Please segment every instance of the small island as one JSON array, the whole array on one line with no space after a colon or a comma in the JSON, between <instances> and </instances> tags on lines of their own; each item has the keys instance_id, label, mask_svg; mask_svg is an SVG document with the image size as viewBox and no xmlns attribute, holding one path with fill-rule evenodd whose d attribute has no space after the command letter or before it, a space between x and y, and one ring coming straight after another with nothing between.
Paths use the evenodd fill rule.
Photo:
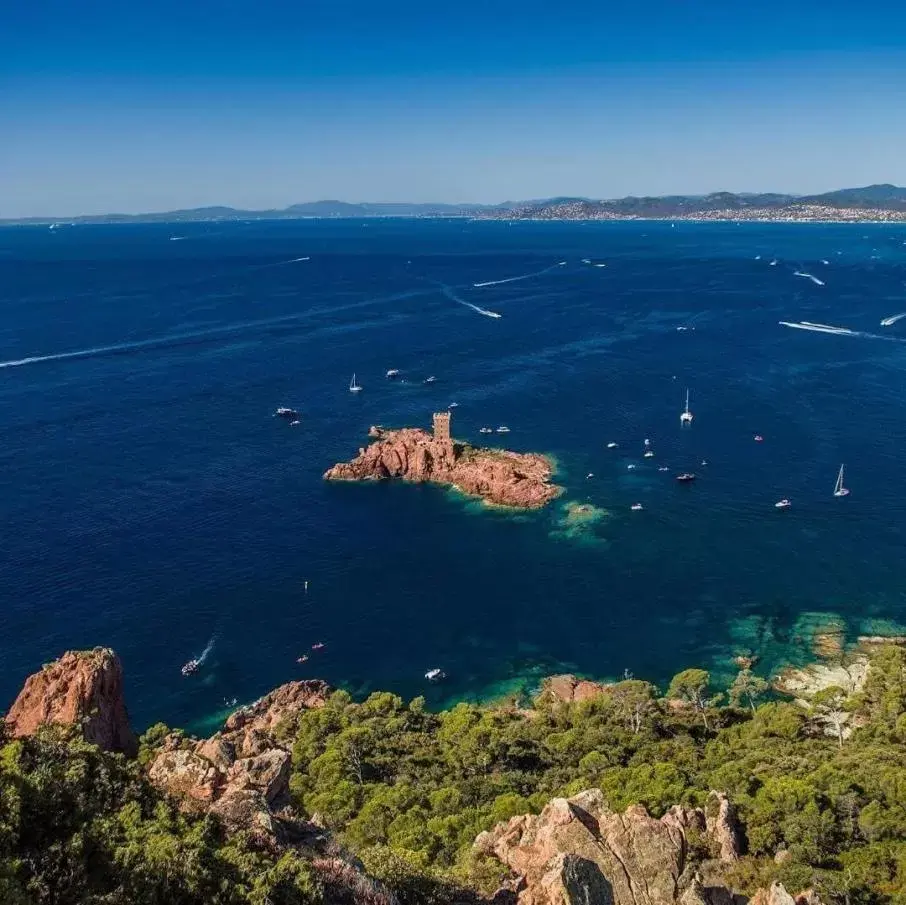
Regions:
<instances>
[{"instance_id":1,"label":"small island","mask_svg":"<svg viewBox=\"0 0 906 905\"><path fill-rule=\"evenodd\" d=\"M397 478L413 482L429 482L454 487L464 493L481 498L490 504L525 509L541 508L561 493L563 488L549 482L554 468L551 461L542 455L481 448L453 440L450 433L450 412L433 415L433 434L417 427L394 430L372 427L368 434L375 441L361 450L353 461L336 464L323 475L326 480L358 481Z\"/></svg>"}]
</instances>

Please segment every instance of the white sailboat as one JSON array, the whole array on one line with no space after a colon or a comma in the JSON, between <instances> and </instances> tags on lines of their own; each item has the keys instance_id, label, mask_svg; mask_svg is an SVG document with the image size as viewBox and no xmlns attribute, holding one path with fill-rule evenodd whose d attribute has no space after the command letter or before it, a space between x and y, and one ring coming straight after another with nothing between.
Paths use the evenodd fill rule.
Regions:
<instances>
[{"instance_id":1,"label":"white sailboat","mask_svg":"<svg viewBox=\"0 0 906 905\"><path fill-rule=\"evenodd\" d=\"M693 415L690 410L690 394L687 388L686 395L685 409L680 416L681 425L691 425L693 419Z\"/></svg>"},{"instance_id":2,"label":"white sailboat","mask_svg":"<svg viewBox=\"0 0 906 905\"><path fill-rule=\"evenodd\" d=\"M353 393L357 393L361 391L362 387L356 383L356 377L354 372L350 384L349 391Z\"/></svg>"},{"instance_id":3,"label":"white sailboat","mask_svg":"<svg viewBox=\"0 0 906 905\"><path fill-rule=\"evenodd\" d=\"M844 473L844 465L841 464L835 485L834 492L834 497L843 497L849 495L850 491L843 485Z\"/></svg>"}]
</instances>

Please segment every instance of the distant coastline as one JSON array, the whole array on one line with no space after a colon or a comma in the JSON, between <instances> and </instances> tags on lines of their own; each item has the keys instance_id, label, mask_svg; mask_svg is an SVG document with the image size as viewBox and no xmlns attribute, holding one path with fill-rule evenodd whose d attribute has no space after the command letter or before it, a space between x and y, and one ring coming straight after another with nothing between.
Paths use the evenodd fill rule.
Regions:
<instances>
[{"instance_id":1,"label":"distant coastline","mask_svg":"<svg viewBox=\"0 0 906 905\"><path fill-rule=\"evenodd\" d=\"M298 220L302 219L441 218L496 220L533 220L626 221L637 220L791 222L838 222L875 223L906 222L906 189L888 183L857 188L842 189L817 195L797 195L774 193L741 193L719 192L705 195L633 196L610 200L564 197L494 204L394 203L353 203L331 200L300 203L282 209L246 210L220 206L131 214L118 213L57 217L29 217L0 219L0 226L66 226L88 224L162 223Z\"/></svg>"}]
</instances>

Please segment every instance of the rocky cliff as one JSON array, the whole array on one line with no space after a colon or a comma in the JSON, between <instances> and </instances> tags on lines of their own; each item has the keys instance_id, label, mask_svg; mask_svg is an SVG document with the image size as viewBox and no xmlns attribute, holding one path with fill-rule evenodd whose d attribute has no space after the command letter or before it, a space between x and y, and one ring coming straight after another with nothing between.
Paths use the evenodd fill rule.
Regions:
<instances>
[{"instance_id":1,"label":"rocky cliff","mask_svg":"<svg viewBox=\"0 0 906 905\"><path fill-rule=\"evenodd\" d=\"M281 741L284 731L291 738L294 720L306 709L323 706L332 690L322 681L297 681L281 686L257 702L230 715L222 730L203 740L188 739L178 732L166 737L148 766L148 776L154 785L180 801L184 809L216 814L230 829L246 829L267 843L283 843L297 832L297 818L289 807L289 781L291 758L288 742Z\"/></svg>"},{"instance_id":2,"label":"rocky cliff","mask_svg":"<svg viewBox=\"0 0 906 905\"><path fill-rule=\"evenodd\" d=\"M5 718L7 729L13 737L32 736L41 726L54 724L79 727L86 741L96 744L104 750L134 755L137 750L137 740L131 729L123 695L122 666L118 658L111 649L97 648L90 651L65 653L61 658L29 677Z\"/></svg>"},{"instance_id":3,"label":"rocky cliff","mask_svg":"<svg viewBox=\"0 0 906 905\"><path fill-rule=\"evenodd\" d=\"M485 449L438 439L424 430L412 428L390 431L372 427L370 434L375 440L350 462L339 463L325 472L324 479L353 481L396 478L414 482L431 482L455 487L466 493L498 505L522 508L540 508L558 495L562 489L550 482L552 467L550 461L542 455Z\"/></svg>"},{"instance_id":4,"label":"rocky cliff","mask_svg":"<svg viewBox=\"0 0 906 905\"><path fill-rule=\"evenodd\" d=\"M476 838L476 851L496 857L516 874L517 905L727 905L747 901L714 879L720 876L720 867L738 860L745 842L732 805L723 794L713 793L704 809L674 806L661 819L652 818L643 806L635 805L618 814L609 809L600 790L592 789L568 799L554 798L539 815L517 816ZM795 899L777 884L768 890L760 890L751 901L760 905L791 905L813 900L806 893ZM710 855L703 860L694 850L704 843Z\"/></svg>"}]
</instances>

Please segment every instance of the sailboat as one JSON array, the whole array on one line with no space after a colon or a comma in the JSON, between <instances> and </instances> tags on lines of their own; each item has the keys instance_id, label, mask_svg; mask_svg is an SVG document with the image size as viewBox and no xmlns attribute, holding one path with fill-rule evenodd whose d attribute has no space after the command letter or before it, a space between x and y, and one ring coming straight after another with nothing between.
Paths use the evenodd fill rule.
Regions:
<instances>
[{"instance_id":1,"label":"sailboat","mask_svg":"<svg viewBox=\"0 0 906 905\"><path fill-rule=\"evenodd\" d=\"M690 410L690 394L687 388L686 395L685 409L680 416L681 425L691 425L693 419L693 415Z\"/></svg>"},{"instance_id":2,"label":"sailboat","mask_svg":"<svg viewBox=\"0 0 906 905\"><path fill-rule=\"evenodd\" d=\"M362 387L356 383L356 377L354 372L350 384L349 391L353 393L357 393L361 391Z\"/></svg>"},{"instance_id":3,"label":"sailboat","mask_svg":"<svg viewBox=\"0 0 906 905\"><path fill-rule=\"evenodd\" d=\"M844 465L841 464L835 485L834 492L834 497L843 497L849 495L850 491L843 485L844 471Z\"/></svg>"}]
</instances>

